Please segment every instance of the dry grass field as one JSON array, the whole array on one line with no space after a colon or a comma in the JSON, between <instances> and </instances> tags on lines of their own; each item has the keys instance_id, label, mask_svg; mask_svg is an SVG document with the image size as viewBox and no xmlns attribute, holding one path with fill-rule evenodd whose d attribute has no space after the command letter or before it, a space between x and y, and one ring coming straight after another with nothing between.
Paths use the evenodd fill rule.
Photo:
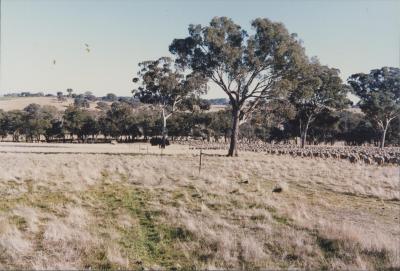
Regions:
<instances>
[{"instance_id":1,"label":"dry grass field","mask_svg":"<svg viewBox=\"0 0 400 271\"><path fill-rule=\"evenodd\" d=\"M115 269L160 268L217 268L253 269L257 268L364 269L400 268L400 207L399 168L392 166L380 166L350 163L345 161L297 158L243 152L240 158L228 158L218 155L204 156L202 169L199 174L197 152L178 146L170 146L161 157L157 148L151 148L147 155L147 147L132 146L129 154L125 145L69 145L74 151L67 152L54 145L39 144L44 151L27 144L1 144L0 153L0 269L48 269L111 268Z\"/></svg>"},{"instance_id":2,"label":"dry grass field","mask_svg":"<svg viewBox=\"0 0 400 271\"><path fill-rule=\"evenodd\" d=\"M5 111L14 110L22 110L28 105L33 103L38 104L42 106L47 105L55 106L58 110L62 111L66 109L69 105L73 105L74 101L72 98L68 98L64 101L60 101L55 97L0 97L0 109ZM223 105L211 105L210 112L213 112L223 110L227 107ZM89 110L96 110L97 102L90 102L89 105L90 105ZM106 102L109 103L111 102Z\"/></svg>"},{"instance_id":3,"label":"dry grass field","mask_svg":"<svg viewBox=\"0 0 400 271\"><path fill-rule=\"evenodd\" d=\"M59 110L64 110L70 105L74 102L72 98L66 98L66 100L62 102L58 101L57 97L2 97L0 100L0 109L3 109L4 111L15 110L21 110L30 104L34 103L42 106L47 105L55 106ZM90 102L90 109L96 109L96 102Z\"/></svg>"}]
</instances>

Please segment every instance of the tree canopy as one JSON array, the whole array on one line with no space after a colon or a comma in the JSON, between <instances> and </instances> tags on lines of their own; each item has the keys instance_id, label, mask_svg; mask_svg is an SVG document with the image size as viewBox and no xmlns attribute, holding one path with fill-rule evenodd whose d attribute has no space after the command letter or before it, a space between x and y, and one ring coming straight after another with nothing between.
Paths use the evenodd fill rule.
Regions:
<instances>
[{"instance_id":1,"label":"tree canopy","mask_svg":"<svg viewBox=\"0 0 400 271\"><path fill-rule=\"evenodd\" d=\"M361 73L354 74L349 77L348 82L352 87L355 94L360 98L359 105L361 109L367 116L371 120L376 124L381 132L381 147L384 147L386 134L391 122L400 116L400 69L392 67L382 67L384 68L371 70L369 74Z\"/></svg>"},{"instance_id":2,"label":"tree canopy","mask_svg":"<svg viewBox=\"0 0 400 271\"><path fill-rule=\"evenodd\" d=\"M182 109L185 100L190 98L197 97L202 94L206 94L206 82L204 76L199 73L184 74L179 70L174 67L174 61L168 57L162 57L154 61L147 61L139 63L141 69L138 73L139 77L133 79L134 84L140 82L139 87L133 91L135 97L139 98L141 102L155 105L161 110L163 122L163 142L165 142L166 134L166 121L175 111Z\"/></svg>"},{"instance_id":3,"label":"tree canopy","mask_svg":"<svg viewBox=\"0 0 400 271\"><path fill-rule=\"evenodd\" d=\"M168 49L177 57L176 62L189 72L202 75L222 89L229 98L232 109L232 132L229 156L237 155L237 143L240 121L245 119L263 99L270 99L280 97L274 90L280 89L273 86L280 82L298 67L302 65L306 59L304 50L297 38L297 34L290 34L282 23L276 23L264 18L255 19L251 24L254 31L251 35L227 17L214 17L208 26L194 25L189 26L189 37L174 40Z\"/></svg>"},{"instance_id":4,"label":"tree canopy","mask_svg":"<svg viewBox=\"0 0 400 271\"><path fill-rule=\"evenodd\" d=\"M299 129L301 140L301 146L304 147L306 143L307 133L310 126L321 113L333 110L342 109L348 106L351 102L347 97L350 88L343 83L339 75L339 70L320 65L319 62L314 59L310 64L304 66L295 79L291 81L291 85L293 88L288 97L291 104L295 107L296 115L296 119Z\"/></svg>"}]
</instances>

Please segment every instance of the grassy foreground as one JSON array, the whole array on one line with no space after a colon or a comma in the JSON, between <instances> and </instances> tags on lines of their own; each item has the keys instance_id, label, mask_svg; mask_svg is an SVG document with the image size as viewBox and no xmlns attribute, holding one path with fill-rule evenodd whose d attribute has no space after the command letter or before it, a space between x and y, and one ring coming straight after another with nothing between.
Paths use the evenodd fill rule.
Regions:
<instances>
[{"instance_id":1,"label":"grassy foreground","mask_svg":"<svg viewBox=\"0 0 400 271\"><path fill-rule=\"evenodd\" d=\"M146 155L64 154L35 154L1 153L0 160L0 269L19 268L41 269L110 268L117 269L162 268L195 269L238 268L254 269L259 268L368 269L400 268L399 245L400 241L399 216L400 208L399 169L391 166L354 165L345 161L308 159L252 154L244 154L238 158L204 156L202 172L198 173L198 157L187 154L166 156ZM278 187L283 188L281 193L271 192Z\"/></svg>"}]
</instances>

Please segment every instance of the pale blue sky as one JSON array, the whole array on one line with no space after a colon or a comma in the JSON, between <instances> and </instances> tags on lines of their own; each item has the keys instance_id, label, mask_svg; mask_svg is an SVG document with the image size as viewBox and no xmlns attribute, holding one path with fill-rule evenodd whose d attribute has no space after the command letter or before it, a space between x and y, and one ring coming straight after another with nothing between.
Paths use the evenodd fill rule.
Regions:
<instances>
[{"instance_id":1,"label":"pale blue sky","mask_svg":"<svg viewBox=\"0 0 400 271\"><path fill-rule=\"evenodd\" d=\"M133 87L131 80L136 74L138 62L159 57L168 54L168 47L173 39L187 35L187 28L190 23L207 24L213 16L228 16L248 31L251 20L258 17L265 17L284 23L290 32L296 32L303 41L309 56L318 56L321 62L341 70L343 79L356 72L367 72L371 69L386 66L399 66L400 56L400 1L271 1L221 1L191 1L177 0L173 1L94 0L2 0L2 43L1 66L2 72L0 94L25 90L51 92L73 88L76 92L93 91L97 96L110 92L127 96ZM220 91L212 89L208 97L225 97ZM90 54L85 51L84 43L88 43L91 48Z\"/></svg>"}]
</instances>

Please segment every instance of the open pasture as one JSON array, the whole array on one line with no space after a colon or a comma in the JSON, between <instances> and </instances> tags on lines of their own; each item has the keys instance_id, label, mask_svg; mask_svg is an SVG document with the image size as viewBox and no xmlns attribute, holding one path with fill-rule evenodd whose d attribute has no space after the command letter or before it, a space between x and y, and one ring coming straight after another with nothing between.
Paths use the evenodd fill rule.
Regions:
<instances>
[{"instance_id":1,"label":"open pasture","mask_svg":"<svg viewBox=\"0 0 400 271\"><path fill-rule=\"evenodd\" d=\"M0 268L70 269L75 268L159 268L257 268L360 269L399 268L400 216L399 168L393 165L383 166L351 163L345 160L305 158L246 152L235 158L227 158L221 155L204 155L200 174L198 150L189 150L188 146L173 145L166 148L162 157L158 148L143 144L116 144L21 144L1 143L0 149ZM225 154L226 150L206 150L210 154Z\"/></svg>"},{"instance_id":2,"label":"open pasture","mask_svg":"<svg viewBox=\"0 0 400 271\"><path fill-rule=\"evenodd\" d=\"M48 105L49 106L55 106L59 110L65 110L66 107L73 104L73 99L69 98L65 98L65 101L61 101L57 100L57 97L2 97L0 100L0 109L3 109L4 111L15 110L22 110L30 104L38 104L42 106ZM97 105L93 102L92 107L94 107Z\"/></svg>"}]
</instances>

